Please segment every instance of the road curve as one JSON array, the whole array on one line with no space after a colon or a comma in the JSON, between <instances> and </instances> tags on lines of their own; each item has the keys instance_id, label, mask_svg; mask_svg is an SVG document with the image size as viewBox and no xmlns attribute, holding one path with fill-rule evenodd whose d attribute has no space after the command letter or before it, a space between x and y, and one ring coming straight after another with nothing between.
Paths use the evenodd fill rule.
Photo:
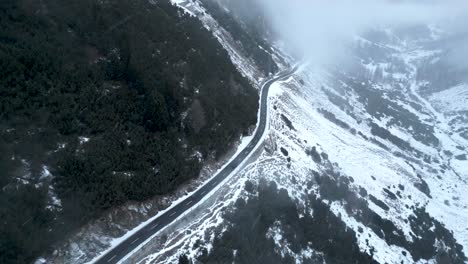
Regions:
<instances>
[{"instance_id":1,"label":"road curve","mask_svg":"<svg viewBox=\"0 0 468 264\"><path fill-rule=\"evenodd\" d=\"M179 203L161 215L129 237L97 259L94 264L110 264L117 263L142 243L159 231L174 221L178 217L198 203L225 179L244 161L259 143L266 130L267 123L268 103L268 95L271 85L277 81L291 76L296 71L297 66L292 69L278 74L266 82L262 85L260 103L260 120L254 135L252 139L246 147L219 172L203 186Z\"/></svg>"}]
</instances>

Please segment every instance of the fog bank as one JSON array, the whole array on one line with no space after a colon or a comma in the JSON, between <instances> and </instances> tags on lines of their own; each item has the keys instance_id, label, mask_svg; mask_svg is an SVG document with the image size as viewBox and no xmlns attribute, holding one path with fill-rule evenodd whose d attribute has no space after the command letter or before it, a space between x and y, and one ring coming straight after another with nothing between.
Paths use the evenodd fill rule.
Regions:
<instances>
[{"instance_id":1,"label":"fog bank","mask_svg":"<svg viewBox=\"0 0 468 264\"><path fill-rule=\"evenodd\" d=\"M386 26L390 27L405 26L413 26L421 24L429 24L450 25L450 29L465 30L466 24L462 25L461 21L468 21L459 17L468 17L468 1L426 1L420 0L408 1L398 0L310 0L257 0L261 5L279 37L295 54L317 62L326 63L345 59L347 55L346 48L355 35L359 35L372 28Z\"/></svg>"}]
</instances>

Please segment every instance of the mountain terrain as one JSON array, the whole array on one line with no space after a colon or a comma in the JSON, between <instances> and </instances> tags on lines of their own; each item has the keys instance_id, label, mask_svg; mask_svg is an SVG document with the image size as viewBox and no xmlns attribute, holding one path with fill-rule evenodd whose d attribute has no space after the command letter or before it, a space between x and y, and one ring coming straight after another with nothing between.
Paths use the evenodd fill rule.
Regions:
<instances>
[{"instance_id":1,"label":"mountain terrain","mask_svg":"<svg viewBox=\"0 0 468 264\"><path fill-rule=\"evenodd\" d=\"M1 4L1 126L2 172L1 215L4 223L0 232L1 263L90 263L172 204L176 204L210 179L235 152L239 153L251 138L259 105L258 88L275 73L298 67L293 76L272 84L269 94L268 128L263 141L243 165L201 201L168 226L140 245L120 263L453 263L466 263L468 242L468 198L464 195L468 187L468 70L456 55L464 46L466 33L424 23L410 26L377 25L346 40L347 61L324 63L311 57L304 59L279 39L259 1L238 0L76 1L67 6L53 0L36 2L10 0Z\"/></svg>"},{"instance_id":2,"label":"mountain terrain","mask_svg":"<svg viewBox=\"0 0 468 264\"><path fill-rule=\"evenodd\" d=\"M258 151L257 157L227 184L207 206L200 206L201 212L193 212L195 220L183 220L167 231L139 256L140 263L308 263L465 263L467 242L467 202L464 196L467 174L466 69L452 64L450 58L457 40L464 39L463 34L446 32L433 25L420 25L412 27L377 27L349 40L353 59L345 64L318 65L311 61L304 62L296 75L276 86L271 93L270 106L270 130L264 147ZM195 2L181 1L181 5L194 14L204 6Z\"/></svg>"},{"instance_id":3,"label":"mountain terrain","mask_svg":"<svg viewBox=\"0 0 468 264\"><path fill-rule=\"evenodd\" d=\"M256 122L258 105L257 90L251 82L235 69L226 51L195 17L188 15L168 1L69 1L65 3L53 0L41 1L8 0L1 3L0 62L0 149L2 154L0 160L0 216L3 220L0 229L0 263L29 263L52 248L53 244L74 235L84 225L101 217L120 206L172 193L188 181L198 178L201 169L205 164L219 160L238 142L241 136L249 134Z\"/></svg>"}]
</instances>

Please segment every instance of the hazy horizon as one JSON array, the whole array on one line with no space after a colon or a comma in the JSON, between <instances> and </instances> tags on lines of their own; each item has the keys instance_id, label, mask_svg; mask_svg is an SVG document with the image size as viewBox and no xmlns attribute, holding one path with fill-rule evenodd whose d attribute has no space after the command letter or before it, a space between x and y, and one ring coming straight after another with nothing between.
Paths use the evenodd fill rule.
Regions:
<instances>
[{"instance_id":1,"label":"hazy horizon","mask_svg":"<svg viewBox=\"0 0 468 264\"><path fill-rule=\"evenodd\" d=\"M405 27L423 24L436 24L440 27L444 27L444 31L464 31L468 15L468 3L460 1L418 1L362 0L358 1L342 0L332 1L310 0L295 0L291 1L277 0L257 0L264 9L280 41L283 41L288 48L293 50L295 54L324 63L332 62L336 60L342 61L346 59L347 54L346 47L355 36L377 27Z\"/></svg>"}]
</instances>

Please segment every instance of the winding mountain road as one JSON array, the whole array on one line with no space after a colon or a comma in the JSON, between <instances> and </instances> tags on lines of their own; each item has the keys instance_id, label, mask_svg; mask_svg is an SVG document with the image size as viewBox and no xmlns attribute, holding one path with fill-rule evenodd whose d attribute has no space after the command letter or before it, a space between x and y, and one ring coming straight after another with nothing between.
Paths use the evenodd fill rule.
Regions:
<instances>
[{"instance_id":1,"label":"winding mountain road","mask_svg":"<svg viewBox=\"0 0 468 264\"><path fill-rule=\"evenodd\" d=\"M173 207L155 219L113 248L98 258L94 263L97 264L108 264L117 263L130 253L141 244L156 233L163 229L187 211L196 205L225 179L247 158L260 142L266 130L268 122L267 118L268 110L268 95L271 85L276 82L289 77L297 70L297 66L292 69L278 74L267 81L262 86L261 93L259 122L253 138L245 148L220 171L204 185L195 192Z\"/></svg>"}]
</instances>

